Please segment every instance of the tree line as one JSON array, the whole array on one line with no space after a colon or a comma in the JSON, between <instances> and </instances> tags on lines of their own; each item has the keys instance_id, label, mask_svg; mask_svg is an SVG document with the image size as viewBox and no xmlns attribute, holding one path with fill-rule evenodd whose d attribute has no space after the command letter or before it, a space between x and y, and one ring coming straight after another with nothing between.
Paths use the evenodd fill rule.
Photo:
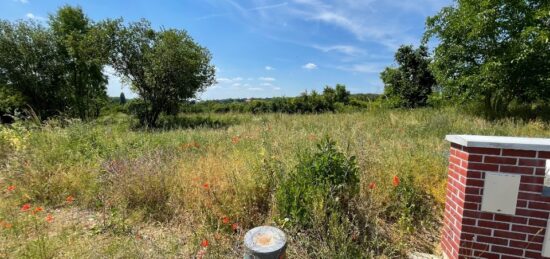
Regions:
<instances>
[{"instance_id":1,"label":"tree line","mask_svg":"<svg viewBox=\"0 0 550 259\"><path fill-rule=\"evenodd\" d=\"M147 20L126 23L121 19L109 19L96 22L87 17L80 7L64 6L50 16L46 25L31 20L11 22L2 20L0 24L0 110L1 114L23 108L29 108L41 119L59 115L78 117L84 120L97 117L101 108L108 101L106 92L107 78L103 71L107 66L111 66L121 77L130 82L132 89L139 95L138 116L142 125L155 126L161 113L170 111L181 102L190 98L215 82L215 73L214 66L210 64L211 56L209 51L195 42L184 30L172 29L155 30Z\"/></svg>"}]
</instances>

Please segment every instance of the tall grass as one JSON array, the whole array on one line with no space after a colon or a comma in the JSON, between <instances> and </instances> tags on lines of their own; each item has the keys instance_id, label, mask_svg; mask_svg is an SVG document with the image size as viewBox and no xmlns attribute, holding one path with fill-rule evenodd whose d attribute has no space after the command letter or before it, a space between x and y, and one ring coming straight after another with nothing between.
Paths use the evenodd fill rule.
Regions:
<instances>
[{"instance_id":1,"label":"tall grass","mask_svg":"<svg viewBox=\"0 0 550 259\"><path fill-rule=\"evenodd\" d=\"M257 115L224 114L184 117L167 123L167 130L133 130L131 118L121 114L102 118L90 123L51 121L40 127L19 124L0 127L0 257L160 257L191 257L204 250L199 243L207 239L206 258L241 257L243 235L248 228L264 224L280 226L290 235L289 257L297 258L358 257L400 257L409 250L436 251L442 209L444 201L448 144L443 139L446 134L475 134L550 137L550 125L540 121L529 122L509 120L489 121L451 109L383 110L344 114L298 115L273 114ZM276 195L287 177L295 173L304 154L314 153L323 136L329 136L336 144L335 149L346 157L354 156L358 174L358 190L348 202L349 208L339 213L327 213L324 229L293 223L293 219L281 214ZM24 203L45 209L34 214L20 211ZM398 186L393 185L394 175L401 179ZM43 221L48 213L55 219L50 222ZM8 186L16 186L15 190L8 190ZM74 197L74 201L68 202L68 196Z\"/></svg>"}]
</instances>

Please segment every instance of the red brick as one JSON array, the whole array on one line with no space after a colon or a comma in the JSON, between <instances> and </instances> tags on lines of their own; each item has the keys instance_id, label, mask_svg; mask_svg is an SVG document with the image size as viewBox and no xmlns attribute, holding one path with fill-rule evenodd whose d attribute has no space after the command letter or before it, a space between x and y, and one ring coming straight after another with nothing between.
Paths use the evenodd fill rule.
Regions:
<instances>
[{"instance_id":1,"label":"red brick","mask_svg":"<svg viewBox=\"0 0 550 259\"><path fill-rule=\"evenodd\" d=\"M542 185L532 184L520 184L520 190L523 191L527 191L532 192L541 193L543 189L543 187Z\"/></svg>"},{"instance_id":2,"label":"red brick","mask_svg":"<svg viewBox=\"0 0 550 259\"><path fill-rule=\"evenodd\" d=\"M533 174L534 170L532 167L527 167L509 166L504 165L500 166L500 172L512 173L525 174Z\"/></svg>"},{"instance_id":3,"label":"red brick","mask_svg":"<svg viewBox=\"0 0 550 259\"><path fill-rule=\"evenodd\" d=\"M542 246L543 245L534 243L526 242L522 241L510 240L509 246L516 248L524 249L537 250L542 250Z\"/></svg>"},{"instance_id":4,"label":"red brick","mask_svg":"<svg viewBox=\"0 0 550 259\"><path fill-rule=\"evenodd\" d=\"M518 160L517 158L504 157L492 156L485 156L484 159L484 163L497 164L501 164L516 165Z\"/></svg>"},{"instance_id":5,"label":"red brick","mask_svg":"<svg viewBox=\"0 0 550 259\"><path fill-rule=\"evenodd\" d=\"M544 177L538 176L528 176L522 175L521 178L521 183L542 184L541 185L544 183Z\"/></svg>"},{"instance_id":6,"label":"red brick","mask_svg":"<svg viewBox=\"0 0 550 259\"><path fill-rule=\"evenodd\" d=\"M482 196L478 195L466 195L465 198L466 201L470 202L474 202L481 203L482 199Z\"/></svg>"},{"instance_id":7,"label":"red brick","mask_svg":"<svg viewBox=\"0 0 550 259\"><path fill-rule=\"evenodd\" d=\"M484 180L474 179L467 179L466 184L467 186L484 187Z\"/></svg>"},{"instance_id":8,"label":"red brick","mask_svg":"<svg viewBox=\"0 0 550 259\"><path fill-rule=\"evenodd\" d=\"M481 155L469 154L468 158L468 162L482 162L483 160L483 156Z\"/></svg>"},{"instance_id":9,"label":"red brick","mask_svg":"<svg viewBox=\"0 0 550 259\"><path fill-rule=\"evenodd\" d=\"M540 176L545 176L545 168L535 168L535 173L533 174Z\"/></svg>"},{"instance_id":10,"label":"red brick","mask_svg":"<svg viewBox=\"0 0 550 259\"><path fill-rule=\"evenodd\" d=\"M461 161L458 157L451 155L449 158L449 162L456 165L460 165Z\"/></svg>"},{"instance_id":11,"label":"red brick","mask_svg":"<svg viewBox=\"0 0 550 259\"><path fill-rule=\"evenodd\" d=\"M473 194L477 195L481 193L480 192L481 188L473 187L466 187L465 189L465 193L468 194Z\"/></svg>"},{"instance_id":12,"label":"red brick","mask_svg":"<svg viewBox=\"0 0 550 259\"><path fill-rule=\"evenodd\" d=\"M524 257L527 258L534 258L538 259L543 258L541 254L541 252L525 251L525 253Z\"/></svg>"},{"instance_id":13,"label":"red brick","mask_svg":"<svg viewBox=\"0 0 550 259\"><path fill-rule=\"evenodd\" d=\"M487 236L483 236L479 235L481 236L477 236L477 241L479 242L493 244L503 245L507 245L508 244L508 240L507 239L491 237Z\"/></svg>"},{"instance_id":14,"label":"red brick","mask_svg":"<svg viewBox=\"0 0 550 259\"><path fill-rule=\"evenodd\" d=\"M494 229L497 229L508 230L510 226L510 224L501 222L489 221L482 220L478 220L478 226L483 227Z\"/></svg>"},{"instance_id":15,"label":"red brick","mask_svg":"<svg viewBox=\"0 0 550 259\"><path fill-rule=\"evenodd\" d=\"M546 203L540 202L530 201L528 207L533 209L542 210L550 210L550 203Z\"/></svg>"},{"instance_id":16,"label":"red brick","mask_svg":"<svg viewBox=\"0 0 550 259\"><path fill-rule=\"evenodd\" d=\"M537 151L523 150L505 149L503 149L502 156L509 156L528 157L533 157L533 158L537 156Z\"/></svg>"},{"instance_id":17,"label":"red brick","mask_svg":"<svg viewBox=\"0 0 550 259\"><path fill-rule=\"evenodd\" d=\"M524 259L524 258L520 256L516 256L506 255L502 254L504 255L501 255L500 259Z\"/></svg>"},{"instance_id":18,"label":"red brick","mask_svg":"<svg viewBox=\"0 0 550 259\"><path fill-rule=\"evenodd\" d=\"M506 215L499 214L495 214L494 220L497 221L501 221L513 223L522 224L527 224L527 219L522 217L517 217Z\"/></svg>"},{"instance_id":19,"label":"red brick","mask_svg":"<svg viewBox=\"0 0 550 259\"><path fill-rule=\"evenodd\" d=\"M505 247L501 246L494 245L491 247L491 251L494 252L506 254L511 255L515 255L522 256L523 254L523 250L514 248Z\"/></svg>"},{"instance_id":20,"label":"red brick","mask_svg":"<svg viewBox=\"0 0 550 259\"><path fill-rule=\"evenodd\" d=\"M522 240L526 240L527 235L522 233L513 232L498 230L494 230L494 236L496 237L500 237L510 239Z\"/></svg>"},{"instance_id":21,"label":"red brick","mask_svg":"<svg viewBox=\"0 0 550 259\"><path fill-rule=\"evenodd\" d=\"M475 219L467 218L463 218L462 221L463 225L476 226L476 221Z\"/></svg>"},{"instance_id":22,"label":"red brick","mask_svg":"<svg viewBox=\"0 0 550 259\"><path fill-rule=\"evenodd\" d=\"M537 201L550 202L550 197L543 197L541 193L537 194L531 193L521 192L521 190L518 194L518 199L533 200Z\"/></svg>"},{"instance_id":23,"label":"red brick","mask_svg":"<svg viewBox=\"0 0 550 259\"><path fill-rule=\"evenodd\" d=\"M533 226L546 227L547 225L547 220L542 220L538 219L530 218L528 224L529 225Z\"/></svg>"},{"instance_id":24,"label":"red brick","mask_svg":"<svg viewBox=\"0 0 550 259\"><path fill-rule=\"evenodd\" d=\"M468 169L474 170L489 171L493 171L498 172L500 166L492 164L476 163L470 163Z\"/></svg>"},{"instance_id":25,"label":"red brick","mask_svg":"<svg viewBox=\"0 0 550 259\"><path fill-rule=\"evenodd\" d=\"M516 205L516 207L521 208L527 208L528 203L527 202L526 200L519 200L518 198Z\"/></svg>"},{"instance_id":26,"label":"red brick","mask_svg":"<svg viewBox=\"0 0 550 259\"><path fill-rule=\"evenodd\" d=\"M544 227L534 227L522 225L512 225L512 231L515 231L523 233L534 234L544 234Z\"/></svg>"},{"instance_id":27,"label":"red brick","mask_svg":"<svg viewBox=\"0 0 550 259\"><path fill-rule=\"evenodd\" d=\"M529 242L539 243L543 243L544 241L544 237L542 235L538 234L539 235L528 235L527 240Z\"/></svg>"},{"instance_id":28,"label":"red brick","mask_svg":"<svg viewBox=\"0 0 550 259\"><path fill-rule=\"evenodd\" d=\"M494 214L492 213L476 211L468 210L464 210L463 216L465 217L481 219L489 220L493 220L494 216Z\"/></svg>"},{"instance_id":29,"label":"red brick","mask_svg":"<svg viewBox=\"0 0 550 259\"><path fill-rule=\"evenodd\" d=\"M518 165L521 166L528 166L539 167L543 167L546 165L546 161L542 159L519 159L519 161Z\"/></svg>"},{"instance_id":30,"label":"red brick","mask_svg":"<svg viewBox=\"0 0 550 259\"><path fill-rule=\"evenodd\" d=\"M516 211L516 215L532 217L539 218L547 219L549 215L549 212L545 211L539 211L527 209L523 209L517 208Z\"/></svg>"},{"instance_id":31,"label":"red brick","mask_svg":"<svg viewBox=\"0 0 550 259\"><path fill-rule=\"evenodd\" d=\"M479 206L479 203L467 202L465 202L464 205L464 209L474 210L478 210Z\"/></svg>"},{"instance_id":32,"label":"red brick","mask_svg":"<svg viewBox=\"0 0 550 259\"><path fill-rule=\"evenodd\" d=\"M469 153L478 154L498 155L500 155L501 151L501 149L492 148L488 148L470 147L465 147L462 149Z\"/></svg>"},{"instance_id":33,"label":"red brick","mask_svg":"<svg viewBox=\"0 0 550 259\"><path fill-rule=\"evenodd\" d=\"M480 258L491 259L500 259L500 254L496 254L485 251L476 251L478 250L474 251L474 256L476 256ZM469 257L468 259L470 259Z\"/></svg>"},{"instance_id":34,"label":"red brick","mask_svg":"<svg viewBox=\"0 0 550 259\"><path fill-rule=\"evenodd\" d=\"M464 225L462 228L462 231L467 233L478 234L483 235L490 236L492 231L489 229L477 227L468 226Z\"/></svg>"},{"instance_id":35,"label":"red brick","mask_svg":"<svg viewBox=\"0 0 550 259\"><path fill-rule=\"evenodd\" d=\"M538 156L538 158L549 159L550 159L550 152L546 151L539 151Z\"/></svg>"},{"instance_id":36,"label":"red brick","mask_svg":"<svg viewBox=\"0 0 550 259\"><path fill-rule=\"evenodd\" d=\"M463 241L461 245L464 247L471 249L480 250L488 250L490 246L490 244L482 243L477 242Z\"/></svg>"}]
</instances>

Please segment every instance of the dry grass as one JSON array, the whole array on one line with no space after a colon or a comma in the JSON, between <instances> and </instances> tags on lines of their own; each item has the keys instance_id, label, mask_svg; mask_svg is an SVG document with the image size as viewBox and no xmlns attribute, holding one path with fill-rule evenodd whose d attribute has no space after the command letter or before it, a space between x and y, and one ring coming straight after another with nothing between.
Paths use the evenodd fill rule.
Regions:
<instances>
[{"instance_id":1,"label":"dry grass","mask_svg":"<svg viewBox=\"0 0 550 259\"><path fill-rule=\"evenodd\" d=\"M491 122L452 110L421 109L412 111L384 110L361 113L309 115L231 115L213 116L218 122L230 121L225 128L193 127L151 132L132 130L128 118L122 114L89 123L61 123L53 121L41 127L17 126L0 128L0 221L0 257L34 257L82 258L102 257L129 258L194 257L201 249L200 244L203 239L210 240L206 256L212 258L241 257L243 232L252 227L263 224L278 225L290 234L289 257L298 258L344 257L350 241L362 250L362 257L400 257L405 251L418 250L425 252L436 249L440 214L444 199L448 145L443 139L444 135L452 133L550 137L549 124L538 121L529 122L505 121ZM298 161L298 155L313 148L323 135L330 135L344 154L356 156L360 174L360 193L354 200L353 224L338 224L325 231L298 228L284 221L276 208L273 195L283 175L292 170ZM392 179L395 175L410 180L416 203L431 208L421 221L398 209L400 201L393 190ZM33 209L41 205L45 210L34 214L19 210L24 203L30 203ZM49 213L55 218L50 224L44 220ZM67 196L74 196L74 202L67 203ZM376 182L376 189L370 190L369 184ZM14 191L6 190L11 185L17 186Z\"/></svg>"}]
</instances>

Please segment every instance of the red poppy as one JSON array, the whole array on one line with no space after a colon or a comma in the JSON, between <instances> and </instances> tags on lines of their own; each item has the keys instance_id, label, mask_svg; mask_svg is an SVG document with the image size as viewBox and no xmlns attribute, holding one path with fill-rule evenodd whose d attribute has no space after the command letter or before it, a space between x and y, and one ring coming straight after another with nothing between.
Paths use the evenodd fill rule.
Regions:
<instances>
[{"instance_id":1,"label":"red poppy","mask_svg":"<svg viewBox=\"0 0 550 259\"><path fill-rule=\"evenodd\" d=\"M51 223L53 220L54 219L52 215L50 214L48 214L45 219L48 223Z\"/></svg>"},{"instance_id":2,"label":"red poppy","mask_svg":"<svg viewBox=\"0 0 550 259\"><path fill-rule=\"evenodd\" d=\"M205 183L201 186L205 189L208 189L209 188L209 184L208 183Z\"/></svg>"},{"instance_id":3,"label":"red poppy","mask_svg":"<svg viewBox=\"0 0 550 259\"><path fill-rule=\"evenodd\" d=\"M240 140L239 136L233 136L232 138L232 142L233 144L237 144Z\"/></svg>"},{"instance_id":4,"label":"red poppy","mask_svg":"<svg viewBox=\"0 0 550 259\"><path fill-rule=\"evenodd\" d=\"M10 192L15 190L16 188L16 186L12 185L10 186L8 186L7 190L10 191Z\"/></svg>"},{"instance_id":5,"label":"red poppy","mask_svg":"<svg viewBox=\"0 0 550 259\"><path fill-rule=\"evenodd\" d=\"M371 191L372 190L376 188L376 183L375 182L371 182L368 187Z\"/></svg>"},{"instance_id":6,"label":"red poppy","mask_svg":"<svg viewBox=\"0 0 550 259\"><path fill-rule=\"evenodd\" d=\"M36 207L33 212L33 214L39 213L39 212L43 211L43 208L41 207Z\"/></svg>"},{"instance_id":7,"label":"red poppy","mask_svg":"<svg viewBox=\"0 0 550 259\"><path fill-rule=\"evenodd\" d=\"M70 204L71 203L74 201L74 197L70 195L66 198L66 202Z\"/></svg>"},{"instance_id":8,"label":"red poppy","mask_svg":"<svg viewBox=\"0 0 550 259\"><path fill-rule=\"evenodd\" d=\"M32 206L28 203L24 204L21 208L21 211L26 212L24 211L28 211L31 207Z\"/></svg>"},{"instance_id":9,"label":"red poppy","mask_svg":"<svg viewBox=\"0 0 550 259\"><path fill-rule=\"evenodd\" d=\"M400 183L400 180L398 176L394 176L393 179L393 186L397 187Z\"/></svg>"},{"instance_id":10,"label":"red poppy","mask_svg":"<svg viewBox=\"0 0 550 259\"><path fill-rule=\"evenodd\" d=\"M230 221L230 219L226 216L225 215L222 219L222 221L224 224L228 224Z\"/></svg>"},{"instance_id":11,"label":"red poppy","mask_svg":"<svg viewBox=\"0 0 550 259\"><path fill-rule=\"evenodd\" d=\"M231 227L233 231L237 231L239 227L238 223L233 223L231 226Z\"/></svg>"},{"instance_id":12,"label":"red poppy","mask_svg":"<svg viewBox=\"0 0 550 259\"><path fill-rule=\"evenodd\" d=\"M207 239L204 239L200 244L200 246L205 247L205 248L208 247L209 243Z\"/></svg>"}]
</instances>

